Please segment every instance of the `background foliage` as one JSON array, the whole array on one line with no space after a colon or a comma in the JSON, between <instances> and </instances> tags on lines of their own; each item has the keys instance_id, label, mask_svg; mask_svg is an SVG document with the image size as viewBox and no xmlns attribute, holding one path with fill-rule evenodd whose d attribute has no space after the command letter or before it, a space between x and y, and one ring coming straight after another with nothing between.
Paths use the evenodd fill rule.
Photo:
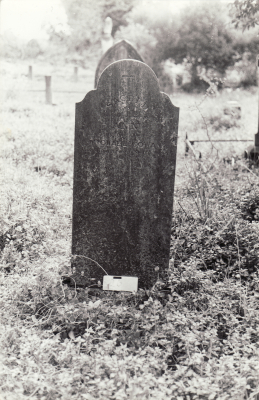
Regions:
<instances>
[{"instance_id":1,"label":"background foliage","mask_svg":"<svg viewBox=\"0 0 259 400\"><path fill-rule=\"evenodd\" d=\"M255 84L256 74L255 61L258 50L258 39L256 25L258 21L258 0L236 0L231 6L217 2L194 2L179 11L164 6L158 9L156 5L151 4L147 7L135 0L104 0L98 1L62 0L67 14L70 33L61 31L55 26L48 25L49 41L48 46L43 46L35 41L27 44L23 44L13 37L6 35L1 38L2 43L1 50L2 55L14 58L35 58L39 57L53 63L70 62L84 66L88 64L90 60L97 63L101 55L101 38L104 19L109 15L113 21L112 34L115 40L126 39L136 46L143 58L153 69L160 80L160 84L165 88L176 84L171 74L178 75L178 84L187 90L206 89L211 81L222 84L221 80L226 77L226 71L236 65L243 71L236 85L246 86ZM181 65L181 72L168 73L164 67L167 60L173 65ZM187 81L184 77L184 70L190 77ZM251 28L248 32L243 28Z\"/></svg>"},{"instance_id":2,"label":"background foliage","mask_svg":"<svg viewBox=\"0 0 259 400\"><path fill-rule=\"evenodd\" d=\"M257 0L235 0L232 6L231 13L232 11L233 20L231 21L235 24L235 28L241 26L243 29L243 31L252 27L258 26L259 24L259 1Z\"/></svg>"}]
</instances>

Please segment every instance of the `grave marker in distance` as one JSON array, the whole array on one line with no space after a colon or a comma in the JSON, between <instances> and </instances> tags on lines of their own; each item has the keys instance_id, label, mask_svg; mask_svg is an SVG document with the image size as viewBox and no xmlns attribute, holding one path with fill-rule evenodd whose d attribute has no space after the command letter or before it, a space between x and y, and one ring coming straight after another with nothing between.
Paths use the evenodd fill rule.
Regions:
<instances>
[{"instance_id":1,"label":"grave marker in distance","mask_svg":"<svg viewBox=\"0 0 259 400\"><path fill-rule=\"evenodd\" d=\"M89 286L102 280L105 272L109 275L138 277L139 287L149 288L156 282L158 275L162 278L166 275L169 263L170 237L174 187L179 109L172 104L170 98L160 91L158 81L153 71L144 63L133 60L122 60L111 64L101 75L97 89L89 92L81 103L76 103L74 178L73 207L72 250L73 259L71 284L75 283L79 286Z\"/></svg>"},{"instance_id":2,"label":"grave marker in distance","mask_svg":"<svg viewBox=\"0 0 259 400\"><path fill-rule=\"evenodd\" d=\"M102 57L99 62L96 70L95 79L95 83L94 87L96 88L100 77L105 68L108 66L112 63L119 60L126 59L132 59L140 61L144 62L143 61L143 60L137 51L130 43L125 40L122 40L111 47L110 47Z\"/></svg>"}]
</instances>

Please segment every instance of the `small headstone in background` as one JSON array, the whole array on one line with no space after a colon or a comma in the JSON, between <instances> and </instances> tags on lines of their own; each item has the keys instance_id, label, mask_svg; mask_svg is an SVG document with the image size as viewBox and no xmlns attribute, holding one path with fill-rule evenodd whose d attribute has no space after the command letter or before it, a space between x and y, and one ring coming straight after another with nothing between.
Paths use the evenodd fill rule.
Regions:
<instances>
[{"instance_id":1,"label":"small headstone in background","mask_svg":"<svg viewBox=\"0 0 259 400\"><path fill-rule=\"evenodd\" d=\"M114 40L112 36L111 36L113 24L112 19L109 17L108 16L105 20L104 24L102 37L101 42L103 55L113 44Z\"/></svg>"},{"instance_id":2,"label":"small headstone in background","mask_svg":"<svg viewBox=\"0 0 259 400\"><path fill-rule=\"evenodd\" d=\"M115 61L118 61L124 59L131 59L141 61L143 62L143 60L137 51L130 43L125 40L121 40L109 49L103 56L100 60L97 67L95 77L95 88L96 88L100 77L105 68Z\"/></svg>"},{"instance_id":3,"label":"small headstone in background","mask_svg":"<svg viewBox=\"0 0 259 400\"><path fill-rule=\"evenodd\" d=\"M241 118L241 105L236 101L228 101L225 106L224 110L224 114L226 115L230 115L236 118Z\"/></svg>"},{"instance_id":4,"label":"small headstone in background","mask_svg":"<svg viewBox=\"0 0 259 400\"><path fill-rule=\"evenodd\" d=\"M71 283L80 286L90 286L102 280L104 275L139 277L139 287L150 288L158 279L166 276L169 264L169 257L176 157L179 109L172 104L170 98L165 94L160 92L158 81L153 71L144 63L132 60L123 60L111 64L102 74L96 90L89 92L82 102L76 104L75 145L73 211L72 250L73 259L72 268L73 273Z\"/></svg>"}]
</instances>

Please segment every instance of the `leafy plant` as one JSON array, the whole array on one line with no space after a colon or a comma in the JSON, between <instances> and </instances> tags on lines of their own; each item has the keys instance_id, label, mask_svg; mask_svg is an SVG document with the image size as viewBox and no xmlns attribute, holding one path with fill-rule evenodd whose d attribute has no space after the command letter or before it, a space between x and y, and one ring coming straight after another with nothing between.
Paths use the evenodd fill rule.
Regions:
<instances>
[{"instance_id":1,"label":"leafy plant","mask_svg":"<svg viewBox=\"0 0 259 400\"><path fill-rule=\"evenodd\" d=\"M259 384L259 327L258 223L257 216L258 176L244 164L224 164L219 157L184 158L179 150L172 231L171 256L166 282L160 280L149 290L139 290L136 294L97 291L92 289L72 289L62 282L62 276L70 273L70 260L73 150L73 113L70 94L54 107L44 106L38 98L9 98L2 108L3 122L1 138L5 148L1 154L3 165L3 187L1 197L0 244L1 250L0 339L1 362L0 374L1 400L39 400L168 399L247 399L257 396ZM181 132L199 134L204 131L205 123L198 112L197 123L187 114L186 107L182 107ZM203 99L181 93L185 102ZM212 115L211 110L218 100L211 97L211 108L207 106L207 115ZM14 80L8 63L5 80ZM240 92L247 97L250 108L251 93Z\"/></svg>"},{"instance_id":2,"label":"leafy plant","mask_svg":"<svg viewBox=\"0 0 259 400\"><path fill-rule=\"evenodd\" d=\"M240 24L243 28L243 30L248 29L255 26L259 24L258 16L259 14L259 4L258 0L235 0L233 4L231 6L231 10L233 17L234 17L232 21L235 25L236 28L240 26Z\"/></svg>"}]
</instances>

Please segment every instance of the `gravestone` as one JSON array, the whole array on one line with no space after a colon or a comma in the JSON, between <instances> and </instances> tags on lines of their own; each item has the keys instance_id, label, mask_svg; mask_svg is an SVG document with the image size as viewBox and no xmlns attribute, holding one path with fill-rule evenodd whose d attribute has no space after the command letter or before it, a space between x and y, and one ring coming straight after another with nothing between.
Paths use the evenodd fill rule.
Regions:
<instances>
[{"instance_id":1,"label":"gravestone","mask_svg":"<svg viewBox=\"0 0 259 400\"><path fill-rule=\"evenodd\" d=\"M72 245L72 276L71 283L80 286L89 286L102 281L105 274L111 275L139 277L139 287L150 288L156 281L159 273L160 278L165 277L169 263L170 237L174 187L179 109L172 104L168 96L160 91L158 81L153 71L144 63L133 60L121 60L110 65L101 75L97 89L89 92L81 102L76 104L74 175Z\"/></svg>"},{"instance_id":2,"label":"gravestone","mask_svg":"<svg viewBox=\"0 0 259 400\"><path fill-rule=\"evenodd\" d=\"M102 57L99 62L96 70L95 79L95 85L94 87L96 88L100 77L105 68L111 64L112 63L119 60L126 59L132 59L144 62L143 61L141 57L137 51L130 43L125 40L121 40L121 41L115 44L114 46L110 47Z\"/></svg>"},{"instance_id":3,"label":"gravestone","mask_svg":"<svg viewBox=\"0 0 259 400\"><path fill-rule=\"evenodd\" d=\"M226 115L230 115L235 118L240 119L241 117L241 105L236 101L227 101L227 102L224 109L224 114Z\"/></svg>"}]
</instances>

